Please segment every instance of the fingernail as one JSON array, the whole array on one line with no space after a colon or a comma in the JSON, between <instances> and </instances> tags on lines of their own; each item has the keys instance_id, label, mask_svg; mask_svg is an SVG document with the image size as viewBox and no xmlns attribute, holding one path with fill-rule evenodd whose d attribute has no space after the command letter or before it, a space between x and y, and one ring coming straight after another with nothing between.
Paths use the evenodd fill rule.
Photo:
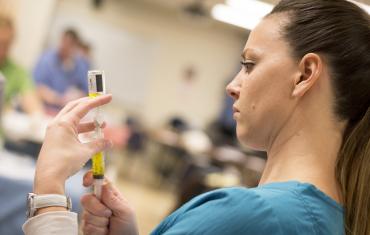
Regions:
<instances>
[{"instance_id":1,"label":"fingernail","mask_svg":"<svg viewBox=\"0 0 370 235\"><path fill-rule=\"evenodd\" d=\"M112 215L112 211L110 210L105 210L105 215L108 217Z\"/></svg>"}]
</instances>

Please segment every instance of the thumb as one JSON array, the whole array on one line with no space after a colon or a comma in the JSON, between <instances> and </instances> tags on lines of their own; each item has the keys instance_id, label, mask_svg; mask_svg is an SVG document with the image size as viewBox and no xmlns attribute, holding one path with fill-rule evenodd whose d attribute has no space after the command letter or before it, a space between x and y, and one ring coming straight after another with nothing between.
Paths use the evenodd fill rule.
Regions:
<instances>
[{"instance_id":1,"label":"thumb","mask_svg":"<svg viewBox=\"0 0 370 235\"><path fill-rule=\"evenodd\" d=\"M90 170L86 172L83 177L83 186L88 187L90 187L93 183L93 174L91 170Z\"/></svg>"},{"instance_id":2,"label":"thumb","mask_svg":"<svg viewBox=\"0 0 370 235\"><path fill-rule=\"evenodd\" d=\"M91 156L104 150L108 148L112 147L112 142L110 140L104 139L98 139L84 144L84 145L88 150L91 155Z\"/></svg>"},{"instance_id":3,"label":"thumb","mask_svg":"<svg viewBox=\"0 0 370 235\"><path fill-rule=\"evenodd\" d=\"M103 185L102 192L102 201L106 206L112 210L114 216L124 218L131 215L132 213L132 209L129 205L127 201L118 190L117 188L113 186L111 182L107 181L107 183Z\"/></svg>"}]
</instances>

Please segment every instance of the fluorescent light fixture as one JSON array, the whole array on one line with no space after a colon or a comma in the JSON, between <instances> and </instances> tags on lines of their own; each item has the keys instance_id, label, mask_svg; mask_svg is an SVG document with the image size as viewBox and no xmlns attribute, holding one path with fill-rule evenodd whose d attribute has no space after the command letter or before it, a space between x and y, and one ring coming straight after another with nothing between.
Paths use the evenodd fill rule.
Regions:
<instances>
[{"instance_id":1,"label":"fluorescent light fixture","mask_svg":"<svg viewBox=\"0 0 370 235\"><path fill-rule=\"evenodd\" d=\"M266 15L273 9L273 5L256 0L226 0L226 4L216 4L212 9L211 14L214 19L243 28L252 30L259 22ZM362 8L370 15L370 7L369 5L352 0L347 0L352 2Z\"/></svg>"},{"instance_id":2,"label":"fluorescent light fixture","mask_svg":"<svg viewBox=\"0 0 370 235\"><path fill-rule=\"evenodd\" d=\"M214 19L243 28L248 29L252 29L256 22L255 21L257 20L253 20L253 22L249 20L247 15L243 14L242 14L229 6L222 4L218 4L213 7L213 8L211 13Z\"/></svg>"},{"instance_id":3,"label":"fluorescent light fixture","mask_svg":"<svg viewBox=\"0 0 370 235\"><path fill-rule=\"evenodd\" d=\"M225 4L216 4L213 8L211 12L212 16L217 20L237 26L248 29L252 29L258 24L260 20L272 10L273 5L265 3L255 0L227 0Z\"/></svg>"},{"instance_id":4,"label":"fluorescent light fixture","mask_svg":"<svg viewBox=\"0 0 370 235\"><path fill-rule=\"evenodd\" d=\"M273 8L273 5L257 0L226 0L226 5L233 7L233 8L243 10L243 9L253 13L253 15L262 17L269 13Z\"/></svg>"}]
</instances>

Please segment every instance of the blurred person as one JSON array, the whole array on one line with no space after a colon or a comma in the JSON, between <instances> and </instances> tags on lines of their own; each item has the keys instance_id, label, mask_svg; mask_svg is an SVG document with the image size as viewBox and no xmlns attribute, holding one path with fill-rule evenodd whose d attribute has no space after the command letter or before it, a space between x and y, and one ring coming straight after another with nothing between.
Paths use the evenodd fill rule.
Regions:
<instances>
[{"instance_id":1,"label":"blurred person","mask_svg":"<svg viewBox=\"0 0 370 235\"><path fill-rule=\"evenodd\" d=\"M42 144L32 143L26 140L20 144L18 136L36 136L34 129L41 129L43 126L44 110L40 99L36 93L32 78L28 72L10 58L10 50L16 34L12 19L4 14L0 14L0 72L4 75L5 79L3 99L6 112L2 113L2 137L4 137L4 148L12 151L16 151L36 156ZM17 117L21 117L23 125L18 125L20 119L16 119ZM17 130L26 127L20 131ZM18 132L23 132L18 135Z\"/></svg>"},{"instance_id":2,"label":"blurred person","mask_svg":"<svg viewBox=\"0 0 370 235\"><path fill-rule=\"evenodd\" d=\"M233 118L233 106L234 102L233 98L229 96L225 96L224 99L223 106L220 114L218 118L213 124L210 128L215 134L213 140L214 140L216 145L228 145L237 146L238 142L236 136L236 123L234 119Z\"/></svg>"},{"instance_id":3,"label":"blurred person","mask_svg":"<svg viewBox=\"0 0 370 235\"><path fill-rule=\"evenodd\" d=\"M73 29L66 29L63 33L58 48L47 50L40 58L34 70L34 77L40 97L43 101L48 112L54 114L62 108L67 102L84 96L88 93L87 80L87 72L89 68L86 63L85 59L80 56L78 52L79 41L80 41L78 33Z\"/></svg>"},{"instance_id":4,"label":"blurred person","mask_svg":"<svg viewBox=\"0 0 370 235\"><path fill-rule=\"evenodd\" d=\"M1 190L0 198L1 202L0 203L1 208L0 213L0 234L8 235L20 235L24 234L21 227L26 220L24 211L28 208L27 207L24 201L24 194L27 194L32 188L32 182L25 180L15 179L7 177L0 175L0 192Z\"/></svg>"},{"instance_id":5,"label":"blurred person","mask_svg":"<svg viewBox=\"0 0 370 235\"><path fill-rule=\"evenodd\" d=\"M5 83L1 83L1 86L6 85L0 89L1 102L0 105L0 114L3 115L2 110L4 104L8 110L9 108L13 109L12 105L16 100L20 101L19 106L20 109L30 115L38 115L43 112L41 103L35 92L31 77L24 68L17 64L9 57L10 49L15 37L15 31L12 19L6 15L0 14L0 72L4 75ZM19 235L23 234L21 227L25 220L24 213L26 206L24 203L24 197L20 196L32 189L32 183L28 181L18 180L0 175L0 208L0 234L6 234ZM3 166L6 163L2 162Z\"/></svg>"},{"instance_id":6,"label":"blurred person","mask_svg":"<svg viewBox=\"0 0 370 235\"><path fill-rule=\"evenodd\" d=\"M20 109L25 112L29 114L38 114L43 113L43 110L41 102L35 91L33 83L31 77L26 70L16 63L9 57L10 51L11 46L14 40L15 34L15 30L13 24L12 19L4 15L0 15L0 71L5 77L4 101L6 106L11 106L12 101L14 101L19 98Z\"/></svg>"},{"instance_id":7,"label":"blurred person","mask_svg":"<svg viewBox=\"0 0 370 235\"><path fill-rule=\"evenodd\" d=\"M79 55L80 55L82 59L85 64L86 68L86 70L89 70L92 66L91 67L92 62L92 58L91 51L92 50L91 45L87 42L80 39L78 43L78 49Z\"/></svg>"},{"instance_id":8,"label":"blurred person","mask_svg":"<svg viewBox=\"0 0 370 235\"><path fill-rule=\"evenodd\" d=\"M25 155L37 157L41 145L33 139L28 139L29 135L37 136L33 128L42 129L43 123L47 121L44 116L44 111L42 103L35 90L34 84L30 74L24 68L13 61L10 57L10 50L16 34L13 20L5 14L0 14L0 71L4 76L5 80L4 87L1 88L0 93L1 98L0 109L2 111L3 105L6 112L1 113L2 119L11 120L8 122L2 122L2 134L4 134L4 149L2 149L2 167L5 168L14 164L18 166L24 166L25 162L21 158L17 158L21 153L23 158ZM4 234L21 235L23 232L21 227L26 218L24 212L27 208L24 202L24 194L32 190L32 181L30 180L17 178L2 171L0 175L0 234ZM68 182L68 191L76 205L74 211L78 212L80 207L77 203L80 197L85 191L71 185L75 186L77 180L73 179ZM13 130L25 127L22 131L22 140L18 139L12 140L12 133L7 132L11 129ZM15 173L20 169L14 169ZM21 176L24 172L18 172ZM24 117L19 120L19 116ZM22 119L22 123L18 122Z\"/></svg>"},{"instance_id":9,"label":"blurred person","mask_svg":"<svg viewBox=\"0 0 370 235\"><path fill-rule=\"evenodd\" d=\"M228 94L234 98L234 117L237 123L237 136L241 143L254 149L267 150L268 159L258 188L231 188L221 189L196 197L164 220L151 234L324 234L347 234L370 235L370 200L368 183L370 179L370 56L370 19L367 13L354 4L344 0L282 0L274 8L251 32L242 55L242 69L227 87ZM80 119L92 108L110 101L111 96L104 96L93 101L84 99L71 103L64 108L49 128L38 162L33 190L37 194L64 194L64 183L67 178L79 170L92 154L99 151L108 145L104 140L84 145L77 141L76 134L94 128L79 124ZM135 215L131 206L117 189L108 180L103 189L101 202L91 193L80 199L85 209L83 228L85 234L138 234ZM77 224L76 215L67 211L64 206L37 209L37 216L30 218L24 226L25 234L77 234ZM93 185L92 173L87 173L84 179L84 186ZM55 164L56 157L59 164Z\"/></svg>"}]
</instances>

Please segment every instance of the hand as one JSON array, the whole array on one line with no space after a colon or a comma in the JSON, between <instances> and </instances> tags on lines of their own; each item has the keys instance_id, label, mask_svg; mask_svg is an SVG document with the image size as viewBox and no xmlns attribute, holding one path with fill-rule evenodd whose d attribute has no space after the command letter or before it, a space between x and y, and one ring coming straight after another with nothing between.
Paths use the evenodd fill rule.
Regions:
<instances>
[{"instance_id":1,"label":"hand","mask_svg":"<svg viewBox=\"0 0 370 235\"><path fill-rule=\"evenodd\" d=\"M87 97L68 103L58 114L48 126L44 142L39 155L36 167L34 186L34 192L37 194L47 194L51 193L60 194L64 194L64 185L67 178L76 173L82 168L92 155L105 149L110 146L110 142L104 139L96 140L89 143L82 144L78 139L78 134L94 130L95 127L93 122L85 123L80 123L80 120L92 109L110 102L112 98L110 94L92 99Z\"/></svg>"},{"instance_id":2,"label":"hand","mask_svg":"<svg viewBox=\"0 0 370 235\"><path fill-rule=\"evenodd\" d=\"M138 233L135 216L133 209L128 202L114 186L105 178L105 183L103 186L102 191L101 202L92 194L86 194L81 199L81 203L84 209L83 216L83 224L82 226L84 234L107 235L105 234L114 235L137 235ZM93 184L92 172L85 173L83 184L87 187Z\"/></svg>"}]
</instances>

